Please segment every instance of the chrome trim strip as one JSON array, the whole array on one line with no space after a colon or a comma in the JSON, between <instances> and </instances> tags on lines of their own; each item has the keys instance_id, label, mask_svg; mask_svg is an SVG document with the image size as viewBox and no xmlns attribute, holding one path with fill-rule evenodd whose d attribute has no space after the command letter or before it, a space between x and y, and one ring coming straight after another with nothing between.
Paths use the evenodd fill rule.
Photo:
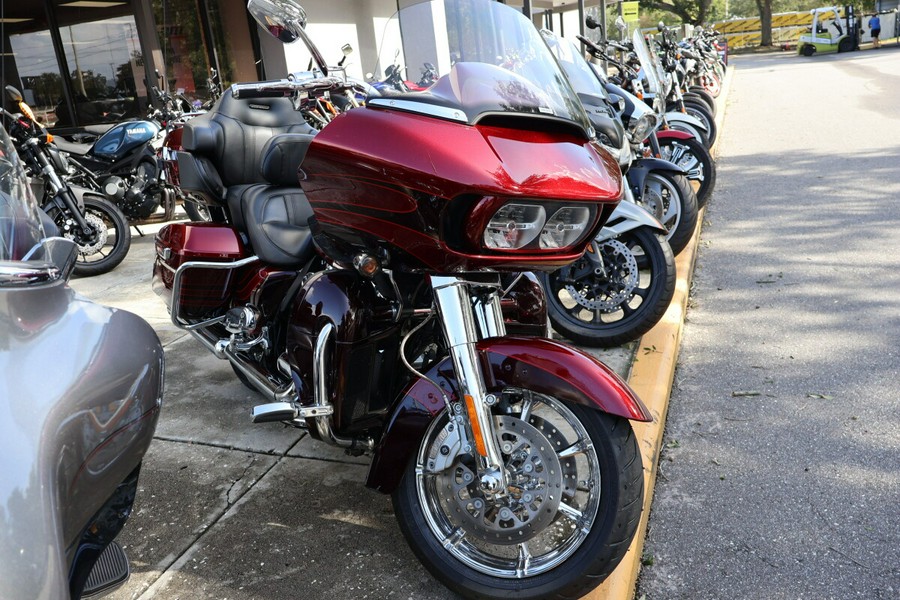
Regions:
<instances>
[{"instance_id":1,"label":"chrome trim strip","mask_svg":"<svg viewBox=\"0 0 900 600\"><path fill-rule=\"evenodd\" d=\"M374 98L367 100L366 105L372 107L400 110L424 115L456 121L463 123L468 123L468 119L465 113L460 109L455 109L422 102L399 99L393 99L389 97L382 98Z\"/></svg>"}]
</instances>

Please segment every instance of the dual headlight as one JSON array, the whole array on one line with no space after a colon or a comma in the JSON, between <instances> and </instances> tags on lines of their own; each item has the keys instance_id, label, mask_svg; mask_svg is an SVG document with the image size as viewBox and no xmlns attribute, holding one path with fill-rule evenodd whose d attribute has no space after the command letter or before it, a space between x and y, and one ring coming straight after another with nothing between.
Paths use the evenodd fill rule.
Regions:
<instances>
[{"instance_id":1,"label":"dual headlight","mask_svg":"<svg viewBox=\"0 0 900 600\"><path fill-rule=\"evenodd\" d=\"M486 248L494 250L519 250L527 247L540 250L549 250L569 247L578 242L584 235L593 222L593 215L590 208L583 206L562 206L553 207L551 216L547 218L547 211L543 205L518 203L507 203L495 212L488 222L483 234L483 243Z\"/></svg>"}]
</instances>

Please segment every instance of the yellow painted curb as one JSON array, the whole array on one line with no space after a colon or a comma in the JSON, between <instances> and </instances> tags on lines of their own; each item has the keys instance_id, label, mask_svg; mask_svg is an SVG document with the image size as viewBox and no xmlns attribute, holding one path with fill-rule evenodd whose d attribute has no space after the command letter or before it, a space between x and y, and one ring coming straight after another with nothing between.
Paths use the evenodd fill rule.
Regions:
<instances>
[{"instance_id":1,"label":"yellow painted curb","mask_svg":"<svg viewBox=\"0 0 900 600\"><path fill-rule=\"evenodd\" d=\"M701 229L705 214L705 207L698 216L698 225L689 244L676 259L677 282L673 300L660 322L642 337L637 348L628 383L649 409L654 419L651 423L632 423L641 450L644 467L644 506L636 535L619 565L603 583L581 600L630 600L634 596L641 560L656 478L659 454L665 426L671 389L681 341L682 332ZM720 130L724 118L726 99L733 73L733 66L728 68L720 97L721 101L716 120Z\"/></svg>"}]
</instances>

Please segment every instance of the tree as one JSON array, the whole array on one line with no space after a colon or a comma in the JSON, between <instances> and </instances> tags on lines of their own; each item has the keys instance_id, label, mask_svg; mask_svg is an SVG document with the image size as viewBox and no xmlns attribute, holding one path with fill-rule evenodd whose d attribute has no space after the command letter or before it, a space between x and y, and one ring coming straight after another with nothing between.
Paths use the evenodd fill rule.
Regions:
<instances>
[{"instance_id":1,"label":"tree","mask_svg":"<svg viewBox=\"0 0 900 600\"><path fill-rule=\"evenodd\" d=\"M696 25L702 24L707 20L712 2L712 0L677 0L659 1L653 0L653 1L641 3L642 8L646 8L668 12L678 16L685 23Z\"/></svg>"},{"instance_id":2,"label":"tree","mask_svg":"<svg viewBox=\"0 0 900 600\"><path fill-rule=\"evenodd\" d=\"M759 12L761 35L760 47L768 47L772 46L772 0L756 0L756 4Z\"/></svg>"}]
</instances>

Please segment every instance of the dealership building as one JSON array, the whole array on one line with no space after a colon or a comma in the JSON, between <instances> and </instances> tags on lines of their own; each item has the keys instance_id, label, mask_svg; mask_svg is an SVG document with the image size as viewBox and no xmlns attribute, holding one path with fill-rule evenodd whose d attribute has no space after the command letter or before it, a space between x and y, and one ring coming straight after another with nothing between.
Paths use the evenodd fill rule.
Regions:
<instances>
[{"instance_id":1,"label":"dealership building","mask_svg":"<svg viewBox=\"0 0 900 600\"><path fill-rule=\"evenodd\" d=\"M308 69L310 57L302 42L285 46L262 31L248 13L245 0L0 0L3 48L2 82L19 88L42 121L56 133L105 130L113 123L147 114L149 85L159 85L199 103L208 98L211 68L217 72L223 84L279 78L290 72ZM392 14L409 0L309 0L302 3L309 20L307 31L329 64L336 64L343 56L341 48L348 43L355 50L347 60L347 74L360 78L382 70L378 62L378 42ZM569 3L565 10L548 0L520 0L517 8L534 13L537 25L568 29L569 34L576 34L584 0Z\"/></svg>"}]
</instances>

